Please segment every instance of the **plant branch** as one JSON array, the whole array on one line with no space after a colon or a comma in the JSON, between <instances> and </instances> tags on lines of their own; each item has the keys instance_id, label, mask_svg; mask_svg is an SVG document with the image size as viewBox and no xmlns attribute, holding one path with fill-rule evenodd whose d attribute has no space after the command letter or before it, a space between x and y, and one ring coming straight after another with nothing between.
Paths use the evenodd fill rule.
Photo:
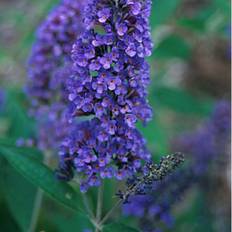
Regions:
<instances>
[{"instance_id":1,"label":"plant branch","mask_svg":"<svg viewBox=\"0 0 232 232\"><path fill-rule=\"evenodd\" d=\"M42 205L43 195L43 191L40 189L38 189L36 194L35 201L33 208L33 210L30 223L29 227L28 232L34 232L36 228L37 223L40 211L41 205Z\"/></svg>"},{"instance_id":2,"label":"plant branch","mask_svg":"<svg viewBox=\"0 0 232 232\"><path fill-rule=\"evenodd\" d=\"M92 221L93 219L95 222L95 217L93 213L89 204L89 201L86 195L86 194L83 193L82 196L85 207L88 214Z\"/></svg>"},{"instance_id":3,"label":"plant branch","mask_svg":"<svg viewBox=\"0 0 232 232\"><path fill-rule=\"evenodd\" d=\"M101 231L102 228L101 227L98 223L92 210L90 206L88 198L86 194L87 193L83 193L81 194L83 201L84 205L88 215L90 221L96 229L97 230ZM77 178L75 180L80 186L80 180Z\"/></svg>"},{"instance_id":4,"label":"plant branch","mask_svg":"<svg viewBox=\"0 0 232 232\"><path fill-rule=\"evenodd\" d=\"M39 187L38 189L35 198L35 200L32 213L30 224L28 228L28 232L35 232L39 216L42 203L43 199L43 189L42 191ZM51 154L50 152L46 152L44 156L44 161L42 162L46 165L49 165Z\"/></svg>"},{"instance_id":5,"label":"plant branch","mask_svg":"<svg viewBox=\"0 0 232 232\"><path fill-rule=\"evenodd\" d=\"M98 196L97 207L96 220L99 222L101 219L102 211L103 203L104 187L104 183L101 183L103 184L99 187L98 192Z\"/></svg>"},{"instance_id":6,"label":"plant branch","mask_svg":"<svg viewBox=\"0 0 232 232\"><path fill-rule=\"evenodd\" d=\"M85 207L90 220L92 224L93 224L97 231L101 231L101 227L98 223L98 222L95 217L90 207L88 198L87 198L86 194L83 193L82 196L84 204Z\"/></svg>"},{"instance_id":7,"label":"plant branch","mask_svg":"<svg viewBox=\"0 0 232 232\"><path fill-rule=\"evenodd\" d=\"M127 202L129 197L133 194L136 195L140 188L143 184L150 185L155 181L161 180L169 174L184 161L184 155L181 153L177 153L169 155L161 159L159 165L150 164L147 166L149 170L149 173L145 175L140 179L138 179L138 182L127 189L125 193L121 193L121 198L105 216L99 223L101 227L113 213L122 202Z\"/></svg>"},{"instance_id":8,"label":"plant branch","mask_svg":"<svg viewBox=\"0 0 232 232\"><path fill-rule=\"evenodd\" d=\"M123 201L121 198L111 209L104 217L99 223L100 226L102 226L114 212Z\"/></svg>"},{"instance_id":9,"label":"plant branch","mask_svg":"<svg viewBox=\"0 0 232 232\"><path fill-rule=\"evenodd\" d=\"M96 215L96 219L97 223L99 223L101 219L102 211L103 203L104 187L104 183L101 183L103 184L99 187L98 192L97 207ZM95 232L99 232L99 230L100 229L96 228Z\"/></svg>"}]
</instances>

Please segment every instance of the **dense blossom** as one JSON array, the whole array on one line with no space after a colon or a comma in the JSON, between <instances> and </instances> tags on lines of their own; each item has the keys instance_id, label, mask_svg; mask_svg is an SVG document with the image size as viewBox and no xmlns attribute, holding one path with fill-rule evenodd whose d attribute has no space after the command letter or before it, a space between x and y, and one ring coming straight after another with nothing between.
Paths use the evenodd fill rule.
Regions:
<instances>
[{"instance_id":1,"label":"dense blossom","mask_svg":"<svg viewBox=\"0 0 232 232\"><path fill-rule=\"evenodd\" d=\"M86 8L84 20L87 30L74 45L72 50L73 68L73 74L68 83L69 99L72 103L71 112L73 116L80 115L93 115L103 122L107 121L111 124L115 124L115 121L125 121L127 126L133 128L138 119L146 122L151 118L152 114L151 109L148 104L146 98L147 93L146 88L149 82L149 66L145 60L145 57L151 55L152 44L150 38L149 17L151 4L149 0L133 1L126 1L122 0L116 1L96 0L92 0ZM108 133L114 134L113 130Z\"/></svg>"},{"instance_id":2,"label":"dense blossom","mask_svg":"<svg viewBox=\"0 0 232 232\"><path fill-rule=\"evenodd\" d=\"M91 186L98 186L103 178L109 178L114 177L120 180L127 178L135 173L141 166L143 161L149 161L151 156L145 146L145 141L134 126L138 119L145 123L152 117L152 111L146 99L147 93L146 89L149 82L149 67L144 57L151 55L152 43L150 38L149 17L150 13L151 1L147 0L135 1L123 1L90 0L85 8L84 19L86 30L78 40L74 43L72 51L73 71L67 82L68 96L70 103L69 114L73 121L78 120L84 116L89 116L93 119L84 118L85 122L80 122L72 134L64 142L60 154L60 163L61 177L66 179L64 174L70 174L73 167L79 173L82 191L86 190Z\"/></svg>"},{"instance_id":3,"label":"dense blossom","mask_svg":"<svg viewBox=\"0 0 232 232\"><path fill-rule=\"evenodd\" d=\"M102 134L102 129L100 121L96 118L91 120L82 122L78 124L73 128L73 132L71 134L63 143L62 150L60 153L60 167L62 172L57 174L62 178L68 179L73 176L70 174L73 168L78 172L81 179L81 190L86 191L91 186L97 186L101 184L101 179L116 177L119 181L129 176L141 167L141 159L146 160L150 160L150 155L145 146L145 141L136 129L132 128L125 129L124 125L121 125L121 130L114 136L108 138L106 134ZM66 173L69 175L64 175Z\"/></svg>"},{"instance_id":4,"label":"dense blossom","mask_svg":"<svg viewBox=\"0 0 232 232\"><path fill-rule=\"evenodd\" d=\"M211 118L204 125L194 132L189 134L186 134L173 141L173 149L177 149L185 152L189 157L189 164L183 168L175 172L164 180L159 182L155 182L153 186L153 190L152 194L144 196L137 196L131 199L131 203L124 206L124 214L131 215L138 217L140 220L140 225L144 232L151 232L162 231L162 228L173 227L174 219L171 213L172 206L183 197L185 192L194 184L201 182L208 170L212 162L216 160L220 156L225 155L230 138L230 131L231 127L230 122L230 106L229 102L223 101L217 104Z\"/></svg>"},{"instance_id":5,"label":"dense blossom","mask_svg":"<svg viewBox=\"0 0 232 232\"><path fill-rule=\"evenodd\" d=\"M58 6L51 12L39 28L36 35L36 41L33 48L28 67L29 73L29 79L27 89L26 89L33 106L33 112L39 122L39 139L40 147L45 148L57 148L62 137L67 134L69 127L65 118L64 112L66 108L67 98L67 94L65 88L65 82L70 71L70 56L72 45L83 30L82 17L81 12L83 9L83 5L82 0L62 0Z\"/></svg>"}]
</instances>

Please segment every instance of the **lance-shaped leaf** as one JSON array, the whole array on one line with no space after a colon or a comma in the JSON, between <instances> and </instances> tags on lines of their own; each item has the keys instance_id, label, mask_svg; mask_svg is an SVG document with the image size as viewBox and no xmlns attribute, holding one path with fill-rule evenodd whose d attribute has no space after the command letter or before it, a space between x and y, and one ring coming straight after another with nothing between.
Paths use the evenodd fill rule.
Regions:
<instances>
[{"instance_id":1,"label":"lance-shaped leaf","mask_svg":"<svg viewBox=\"0 0 232 232\"><path fill-rule=\"evenodd\" d=\"M12 167L7 163L9 162L4 162L0 170L0 174L2 179L2 189L9 209L12 215L17 223L21 229L21 231L27 231L29 227L36 194L36 187L29 182Z\"/></svg>"},{"instance_id":2,"label":"lance-shaped leaf","mask_svg":"<svg viewBox=\"0 0 232 232\"><path fill-rule=\"evenodd\" d=\"M35 159L27 155L22 154L22 152L17 152L17 148L13 149L8 147L0 146L0 154L3 155L12 166L33 184L39 187L51 197L61 203L70 208L74 210L80 210L82 213L82 200L80 195L69 185L65 182L58 181L55 177L53 171L46 166L42 163Z\"/></svg>"}]
</instances>

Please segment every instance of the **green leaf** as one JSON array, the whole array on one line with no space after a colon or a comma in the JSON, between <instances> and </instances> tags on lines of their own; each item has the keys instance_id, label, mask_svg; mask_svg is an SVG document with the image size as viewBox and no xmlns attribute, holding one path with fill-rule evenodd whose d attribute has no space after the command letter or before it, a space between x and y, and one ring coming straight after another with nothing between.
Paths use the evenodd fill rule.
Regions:
<instances>
[{"instance_id":1,"label":"green leaf","mask_svg":"<svg viewBox=\"0 0 232 232\"><path fill-rule=\"evenodd\" d=\"M68 215L64 215L64 213L62 212L52 212L51 216L50 214L49 216L49 220L53 222L53 223L57 228L58 231L56 232L64 232L83 231L86 229L92 229L92 225L88 219L87 216L80 214Z\"/></svg>"},{"instance_id":2,"label":"green leaf","mask_svg":"<svg viewBox=\"0 0 232 232\"><path fill-rule=\"evenodd\" d=\"M75 191L74 191L72 187L65 182L58 181L55 177L53 171L48 168L48 167L27 155L17 152L16 153L17 149L13 149L8 147L0 146L0 154L3 155L12 166L33 184L39 187L46 192L49 196L68 207L74 210L78 210L82 211L82 206L81 196Z\"/></svg>"},{"instance_id":3,"label":"green leaf","mask_svg":"<svg viewBox=\"0 0 232 232\"><path fill-rule=\"evenodd\" d=\"M165 23L172 18L181 0L154 0L152 6L151 23L152 29L156 27L161 24Z\"/></svg>"},{"instance_id":4,"label":"green leaf","mask_svg":"<svg viewBox=\"0 0 232 232\"><path fill-rule=\"evenodd\" d=\"M0 227L2 232L17 232L21 231L14 219L9 211L9 210L5 202L0 202Z\"/></svg>"},{"instance_id":5,"label":"green leaf","mask_svg":"<svg viewBox=\"0 0 232 232\"><path fill-rule=\"evenodd\" d=\"M154 52L153 55L156 58L162 59L171 58L176 58L189 59L191 54L191 48L189 44L181 37L174 35L172 35L165 38L159 43Z\"/></svg>"},{"instance_id":6,"label":"green leaf","mask_svg":"<svg viewBox=\"0 0 232 232\"><path fill-rule=\"evenodd\" d=\"M12 149L12 150L16 150L16 151L35 159L39 160L41 163L43 159L43 153L39 150L33 147L16 147L15 144L16 143L15 139L4 138L0 138L0 146L8 147Z\"/></svg>"},{"instance_id":7,"label":"green leaf","mask_svg":"<svg viewBox=\"0 0 232 232\"><path fill-rule=\"evenodd\" d=\"M4 195L11 213L20 227L22 231L27 231L30 223L31 219L32 210L34 205L35 195L37 191L36 187L27 180L18 172L13 168L5 161L0 169L2 178ZM43 155L40 151L34 148L23 147L15 148L14 144L14 140L8 139L0 139L0 145L4 145L13 149L22 154L26 155L30 157L38 160L38 162L42 162Z\"/></svg>"},{"instance_id":8,"label":"green leaf","mask_svg":"<svg viewBox=\"0 0 232 232\"><path fill-rule=\"evenodd\" d=\"M154 100L161 106L175 111L179 113L192 114L194 114L202 116L207 115L211 112L212 106L211 102L212 101L199 99L192 95L186 91L181 89L166 87L161 87L154 90Z\"/></svg>"},{"instance_id":9,"label":"green leaf","mask_svg":"<svg viewBox=\"0 0 232 232\"><path fill-rule=\"evenodd\" d=\"M29 182L14 169L6 163L1 171L2 178L4 189L4 195L6 199L7 203L12 215L21 229L21 231L27 231L28 228L30 224L33 207L34 205L35 195L37 191L36 187Z\"/></svg>"},{"instance_id":10,"label":"green leaf","mask_svg":"<svg viewBox=\"0 0 232 232\"><path fill-rule=\"evenodd\" d=\"M113 224L106 225L104 226L103 231L104 232L120 232L118 231L125 232L138 232L141 230L136 229L120 223L111 223Z\"/></svg>"}]
</instances>

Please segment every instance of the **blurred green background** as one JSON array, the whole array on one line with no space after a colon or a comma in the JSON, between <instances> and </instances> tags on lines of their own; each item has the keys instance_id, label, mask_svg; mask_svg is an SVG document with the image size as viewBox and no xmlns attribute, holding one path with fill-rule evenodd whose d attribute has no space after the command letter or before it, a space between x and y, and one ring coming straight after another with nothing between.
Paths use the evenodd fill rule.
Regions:
<instances>
[{"instance_id":1,"label":"blurred green background","mask_svg":"<svg viewBox=\"0 0 232 232\"><path fill-rule=\"evenodd\" d=\"M148 142L148 147L153 152L155 160L169 152L169 143L172 138L184 132L196 128L200 122L208 117L215 102L220 99L230 99L230 64L231 60L230 43L231 26L230 21L230 2L226 0L154 0L152 9L151 22L153 40L155 45L153 55L149 59L151 67L151 83L149 91L149 99L154 111L154 120L145 128L140 128ZM0 90L4 90L6 101L4 107L0 107L0 138L10 138L13 142L20 138L30 138L35 136L34 122L27 114L28 103L22 90L27 80L26 64L34 38L34 32L52 7L57 4L59 0L0 0ZM203 232L227 232L230 221L230 176L229 157L224 157L219 173L214 174L215 182L214 193L208 191L191 190L180 204L174 209L177 221L174 231L180 232L184 231ZM30 222L36 192L36 188L25 179L16 171L7 164L6 160L0 159L0 232L26 232ZM37 231L58 231L62 232L81 231L89 227L89 223L81 216L74 213L45 196L42 206ZM105 200L106 210L113 203L110 195ZM114 192L109 183L109 191Z\"/></svg>"}]
</instances>

